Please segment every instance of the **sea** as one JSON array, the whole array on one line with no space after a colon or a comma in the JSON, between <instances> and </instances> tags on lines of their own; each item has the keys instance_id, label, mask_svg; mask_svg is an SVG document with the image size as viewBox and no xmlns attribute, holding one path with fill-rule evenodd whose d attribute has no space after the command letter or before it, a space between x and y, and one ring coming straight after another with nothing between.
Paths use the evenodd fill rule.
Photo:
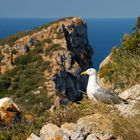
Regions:
<instances>
[{"instance_id":1,"label":"sea","mask_svg":"<svg viewBox=\"0 0 140 140\"><path fill-rule=\"evenodd\" d=\"M93 61L93 65L96 70L98 70L100 64L104 59L111 51L113 46L118 47L119 47L122 40L124 34L126 33L130 34L132 33L136 23L136 18L112 18L100 19L92 18L94 19L85 18L86 24L87 22L88 32L88 36L89 42L94 51L92 59ZM47 19L49 18L44 19L38 18L0 18L0 39L2 39L6 37L15 33L27 30L30 30L34 28L50 22L53 21L58 20L53 18Z\"/></svg>"}]
</instances>

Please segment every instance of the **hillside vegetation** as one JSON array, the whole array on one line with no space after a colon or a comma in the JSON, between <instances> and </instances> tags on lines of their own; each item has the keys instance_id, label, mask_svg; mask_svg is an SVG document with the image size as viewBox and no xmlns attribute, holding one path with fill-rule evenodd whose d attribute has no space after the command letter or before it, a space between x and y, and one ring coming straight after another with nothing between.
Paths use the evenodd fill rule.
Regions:
<instances>
[{"instance_id":1,"label":"hillside vegetation","mask_svg":"<svg viewBox=\"0 0 140 140\"><path fill-rule=\"evenodd\" d=\"M79 17L67 17L44 25L36 28L32 30L18 33L1 40L0 41L0 98L7 97L11 97L20 109L22 116L21 122L16 124L13 123L1 129L0 134L0 139L5 140L23 140L27 138L33 132L39 135L39 130L45 123L47 121L53 122L53 115L51 115L49 110L54 103L57 98L56 104L60 105L59 101L60 102L68 103L69 100L73 101L77 100L81 96L77 88L81 83L78 83L78 86L76 85L79 80L78 75L80 71L88 67L92 64L91 61L91 49L88 43L87 32L87 27L85 22ZM77 119L72 115L73 119L71 121ZM53 79L56 79L56 83L54 83ZM71 117L68 120L66 116L65 121L68 121Z\"/></svg>"},{"instance_id":2,"label":"hillside vegetation","mask_svg":"<svg viewBox=\"0 0 140 140\"><path fill-rule=\"evenodd\" d=\"M139 33L140 27L138 26L139 24L139 17L138 19L136 29L131 35L125 34L123 37L122 42L119 48L114 48L112 49L111 60L107 65L103 66L100 70L100 75L105 78L106 81L111 85L113 85L113 89L117 89L119 88L122 90L124 90L132 86L133 85L140 83L140 31Z\"/></svg>"},{"instance_id":3,"label":"hillside vegetation","mask_svg":"<svg viewBox=\"0 0 140 140\"><path fill-rule=\"evenodd\" d=\"M21 110L22 115L22 119L20 123L13 123L8 126L0 128L0 140L26 140L32 132L39 136L39 131L47 122L55 124L60 127L65 123L76 123L80 118L88 115L91 116L101 116L94 125L99 125L99 131L105 125L108 130L111 127L106 124L107 121L111 125L113 136L117 137L121 137L122 140L140 140L140 115L136 115L132 118L124 118L117 109L116 107L100 103L95 103L84 97L83 100L77 103L69 102L65 107L65 104L56 106L50 109L54 102L55 95L50 94L50 90L54 92L52 80L56 74L57 84L56 84L62 93L56 92L59 95L57 99L61 99L60 96L64 97L62 101L67 101L66 95L70 95L70 97L78 97L76 94L77 87L81 84L83 88L84 83L79 83L80 79L78 74L80 70L84 70L91 66L91 50L88 45L89 45L85 34L83 35L86 31L85 25L81 19L76 18L77 21L76 26L70 28L70 30L66 30L66 34L58 31L60 21L64 21L67 19L63 19L53 23L35 29L30 32L26 32L14 35L5 39L0 41L0 45L8 44L13 45L18 40L26 35L30 37L33 33L37 33L41 31L40 35L34 36L36 40L30 45L31 49L24 54L15 56L13 63L12 68L0 74L0 98L7 97L7 96L11 97ZM138 22L136 28L132 35L125 34L119 49L113 48L111 57L111 61L100 69L100 75L105 78L107 82L114 85L113 89L121 88L121 90L127 89L133 85L140 83L140 36ZM30 42L27 42L23 38L21 47L26 45ZM51 27L49 30L43 31L47 26ZM66 22L66 24L71 25L71 20ZM136 108L140 108L140 104L137 104ZM47 34L50 30L51 36ZM58 25L52 26L49 26L58 23ZM70 31L74 31L72 35ZM85 77L82 81L86 81ZM47 35L50 37L45 38ZM69 33L72 36L68 36Z\"/></svg>"}]
</instances>

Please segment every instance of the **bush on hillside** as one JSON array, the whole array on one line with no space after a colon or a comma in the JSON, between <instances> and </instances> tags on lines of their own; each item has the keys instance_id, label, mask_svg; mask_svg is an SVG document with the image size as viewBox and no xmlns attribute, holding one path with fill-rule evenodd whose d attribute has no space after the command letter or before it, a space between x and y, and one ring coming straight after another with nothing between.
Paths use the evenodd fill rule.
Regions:
<instances>
[{"instance_id":1,"label":"bush on hillside","mask_svg":"<svg viewBox=\"0 0 140 140\"><path fill-rule=\"evenodd\" d=\"M138 83L140 83L140 45L140 34L136 32L131 35L130 36L126 34L125 34L120 48L116 49L113 49L113 52L111 57L112 61L106 65L101 68L100 71L101 74L107 81L108 82L114 85L114 89L120 88L123 90L124 90Z\"/></svg>"}]
</instances>

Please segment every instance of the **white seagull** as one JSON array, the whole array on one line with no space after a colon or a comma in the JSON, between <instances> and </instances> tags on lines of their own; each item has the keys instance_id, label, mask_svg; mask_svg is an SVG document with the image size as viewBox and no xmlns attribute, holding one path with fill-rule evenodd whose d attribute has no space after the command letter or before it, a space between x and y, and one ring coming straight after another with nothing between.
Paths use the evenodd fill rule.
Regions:
<instances>
[{"instance_id":1,"label":"white seagull","mask_svg":"<svg viewBox=\"0 0 140 140\"><path fill-rule=\"evenodd\" d=\"M95 69L93 68L91 68L87 70L86 71L81 73L81 75L89 75L88 83L87 88L87 94L89 98L89 99L100 102L107 104L116 104L127 103L126 101L117 96L113 94L109 91L101 87L100 86L97 81L97 73Z\"/></svg>"}]
</instances>

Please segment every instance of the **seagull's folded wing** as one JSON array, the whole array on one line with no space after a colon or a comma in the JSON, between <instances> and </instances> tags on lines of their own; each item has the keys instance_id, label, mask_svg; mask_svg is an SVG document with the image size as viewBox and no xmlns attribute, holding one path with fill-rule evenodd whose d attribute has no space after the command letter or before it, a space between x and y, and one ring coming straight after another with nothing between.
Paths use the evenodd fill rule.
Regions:
<instances>
[{"instance_id":1,"label":"seagull's folded wing","mask_svg":"<svg viewBox=\"0 0 140 140\"><path fill-rule=\"evenodd\" d=\"M101 102L108 104L120 104L122 102L119 98L119 97L116 96L112 94L112 93L105 89L101 88L99 89L98 89L96 93L94 95L95 99Z\"/></svg>"}]
</instances>

